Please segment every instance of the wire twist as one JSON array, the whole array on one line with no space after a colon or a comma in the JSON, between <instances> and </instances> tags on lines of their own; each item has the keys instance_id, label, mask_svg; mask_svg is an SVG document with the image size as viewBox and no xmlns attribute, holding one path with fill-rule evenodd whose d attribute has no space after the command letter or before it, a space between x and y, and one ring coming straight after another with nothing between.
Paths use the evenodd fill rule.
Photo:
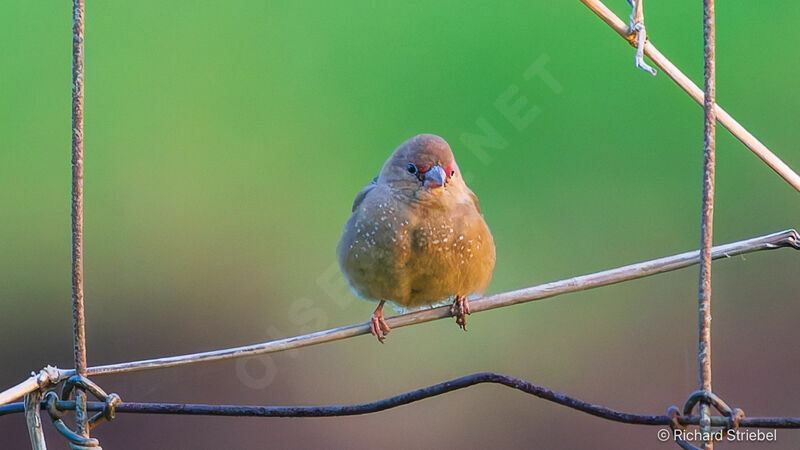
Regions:
<instances>
[{"instance_id":1,"label":"wire twist","mask_svg":"<svg viewBox=\"0 0 800 450\"><path fill-rule=\"evenodd\" d=\"M84 436L80 433L72 430L64 423L63 417L66 411L72 409L77 410L79 403L77 399L71 402L73 408L61 408L59 403L69 401L74 391L81 390L90 393L103 403L103 409L88 420L87 424L89 431L104 421L112 421L115 417L116 409L122 402L120 396L114 393L108 394L94 382L85 377L78 375L74 375L65 381L60 398L55 391L49 391L45 396L43 404L46 408L57 431L68 440L73 449L99 449L99 443L97 439Z\"/></svg>"}]
</instances>

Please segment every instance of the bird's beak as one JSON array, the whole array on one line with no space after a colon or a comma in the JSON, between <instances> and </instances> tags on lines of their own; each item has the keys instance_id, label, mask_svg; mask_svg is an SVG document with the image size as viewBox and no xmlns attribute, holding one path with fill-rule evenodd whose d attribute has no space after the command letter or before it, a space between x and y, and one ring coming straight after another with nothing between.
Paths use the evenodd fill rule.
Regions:
<instances>
[{"instance_id":1,"label":"bird's beak","mask_svg":"<svg viewBox=\"0 0 800 450\"><path fill-rule=\"evenodd\" d=\"M444 185L446 179L446 175L444 169L440 165L436 165L431 167L428 171L424 173L424 183L425 187L430 188L440 187Z\"/></svg>"}]
</instances>

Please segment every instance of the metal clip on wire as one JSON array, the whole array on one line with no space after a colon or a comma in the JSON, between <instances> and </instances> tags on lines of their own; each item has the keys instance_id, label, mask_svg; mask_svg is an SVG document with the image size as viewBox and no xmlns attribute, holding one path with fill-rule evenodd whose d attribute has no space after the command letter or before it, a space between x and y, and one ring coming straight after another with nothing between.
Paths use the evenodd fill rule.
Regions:
<instances>
[{"instance_id":1,"label":"metal clip on wire","mask_svg":"<svg viewBox=\"0 0 800 450\"><path fill-rule=\"evenodd\" d=\"M62 400L68 400L74 388L79 387L93 394L99 400L104 402L104 409L89 419L89 429L91 430L104 421L110 421L114 419L115 415L115 407L121 403L121 398L115 393L108 394L103 390L98 385L87 378L75 375L67 380L64 385L61 396Z\"/></svg>"},{"instance_id":2,"label":"metal clip on wire","mask_svg":"<svg viewBox=\"0 0 800 450\"><path fill-rule=\"evenodd\" d=\"M76 449L99 449L99 441L94 438L86 438L69 429L63 420L64 412L58 409L56 403L58 399L58 395L53 391L49 391L45 397L46 407L54 425L57 431L70 442L71 448Z\"/></svg>"},{"instance_id":3,"label":"metal clip on wire","mask_svg":"<svg viewBox=\"0 0 800 450\"><path fill-rule=\"evenodd\" d=\"M675 430L679 429L684 430L686 427L679 422L680 410L678 407L673 405L668 408L667 415L671 420L669 425L673 436L675 436L674 440L677 445L686 450L699 450L699 449L683 439L676 436Z\"/></svg>"},{"instance_id":4,"label":"metal clip on wire","mask_svg":"<svg viewBox=\"0 0 800 450\"><path fill-rule=\"evenodd\" d=\"M708 392L700 390L692 393L687 400L683 409L683 414L688 416L692 410L701 400L711 405L720 413L728 419L724 430L738 430L740 421L745 415L744 411L739 408L731 408L718 396L712 392Z\"/></svg>"},{"instance_id":5,"label":"metal clip on wire","mask_svg":"<svg viewBox=\"0 0 800 450\"><path fill-rule=\"evenodd\" d=\"M90 430L104 421L114 420L116 406L121 403L120 397L114 393L108 394L92 381L82 376L74 375L65 381L60 400L69 401L73 390L77 387L89 392L105 404L102 410L89 419L88 424ZM46 407L56 429L70 442L71 448L76 449L87 449L100 450L99 441L94 438L86 438L69 429L63 420L64 411L58 409L59 396L53 391L49 391L45 397Z\"/></svg>"}]
</instances>

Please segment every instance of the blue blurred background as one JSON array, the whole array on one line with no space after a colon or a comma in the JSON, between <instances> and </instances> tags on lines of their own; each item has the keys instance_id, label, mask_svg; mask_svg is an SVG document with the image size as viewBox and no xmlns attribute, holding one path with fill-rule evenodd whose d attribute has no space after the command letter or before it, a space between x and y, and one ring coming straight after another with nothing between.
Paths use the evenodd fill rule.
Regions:
<instances>
[{"instance_id":1,"label":"blue blurred background","mask_svg":"<svg viewBox=\"0 0 800 450\"><path fill-rule=\"evenodd\" d=\"M655 78L633 67L634 50L579 2L343 2L235 1L143 2L88 2L86 18L85 286L89 363L93 365L243 345L366 320L374 307L349 293L335 263L335 246L355 193L376 174L388 154L405 139L422 132L439 134L449 141L494 233L498 258L491 294L693 249L698 247L702 149L702 109L661 73ZM253 359L98 378L99 384L128 401L311 405L370 401L477 371L496 370L620 410L657 414L683 401L696 386L697 267L642 280L474 315L465 334L450 320L395 330L384 347L364 337ZM3 344L0 387L7 387L48 363L71 368L69 213L71 7L67 2L7 2L3 7L5 39L0 66L0 340ZM654 428L611 423L495 386L480 386L375 415L328 419L247 419L125 415L93 432L106 448L400 448L659 447ZM714 264L714 391L751 416L800 415L797 279L800 257L788 249L733 258ZM721 2L717 7L718 102L795 169L800 169L798 146L800 7L798 3ZM719 244L799 226L798 194L720 126L714 239ZM701 1L647 2L646 27L654 44L697 82L702 80ZM23 417L0 417L7 449L28 446ZM800 431L779 430L774 448L798 448ZM522 101L527 121L508 120L502 105ZM476 151L471 137L494 133L495 143ZM628 4L619 0L608 5L627 21ZM51 446L58 448L61 439L48 423L46 430Z\"/></svg>"}]
</instances>

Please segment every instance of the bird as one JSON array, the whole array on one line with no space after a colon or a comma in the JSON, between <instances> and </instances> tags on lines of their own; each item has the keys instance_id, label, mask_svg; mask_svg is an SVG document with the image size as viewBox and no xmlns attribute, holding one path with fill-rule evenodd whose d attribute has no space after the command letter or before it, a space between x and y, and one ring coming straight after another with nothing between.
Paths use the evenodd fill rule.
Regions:
<instances>
[{"instance_id":1,"label":"bird","mask_svg":"<svg viewBox=\"0 0 800 450\"><path fill-rule=\"evenodd\" d=\"M378 175L357 194L337 246L337 259L342 272L352 291L358 296L379 303L370 318L370 331L382 344L391 329L383 315L383 304L390 302L404 309L411 310L447 303L452 298L451 314L460 328L466 331L466 315L470 314L468 301L470 296L482 296L490 283L495 265L496 251L493 237L484 219L476 196L466 185L449 144L441 137L431 134L421 134L408 139L396 148L383 165Z\"/></svg>"}]
</instances>

